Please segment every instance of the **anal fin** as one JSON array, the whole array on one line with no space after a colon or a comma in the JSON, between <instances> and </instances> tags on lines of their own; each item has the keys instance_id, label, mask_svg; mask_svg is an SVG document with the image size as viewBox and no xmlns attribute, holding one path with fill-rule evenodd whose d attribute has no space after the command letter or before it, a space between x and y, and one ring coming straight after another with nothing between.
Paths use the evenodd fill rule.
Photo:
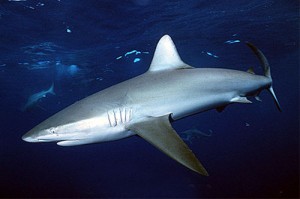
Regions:
<instances>
[{"instance_id":1,"label":"anal fin","mask_svg":"<svg viewBox=\"0 0 300 199\"><path fill-rule=\"evenodd\" d=\"M253 103L245 97L237 96L239 97L236 97L232 99L231 98L231 102L240 103Z\"/></svg>"},{"instance_id":2,"label":"anal fin","mask_svg":"<svg viewBox=\"0 0 300 199\"><path fill-rule=\"evenodd\" d=\"M172 127L169 120L169 115L158 117L149 117L142 121L135 122L127 126L127 129L132 131L150 143L173 159L192 170L198 173L203 175L208 176L208 173L199 161L194 154L179 136Z\"/></svg>"}]
</instances>

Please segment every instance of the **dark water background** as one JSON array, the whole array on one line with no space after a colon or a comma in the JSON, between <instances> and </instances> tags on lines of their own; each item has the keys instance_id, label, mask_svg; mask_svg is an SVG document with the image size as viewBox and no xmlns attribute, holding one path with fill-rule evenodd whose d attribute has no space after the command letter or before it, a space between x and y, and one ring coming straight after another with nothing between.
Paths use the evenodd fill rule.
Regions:
<instances>
[{"instance_id":1,"label":"dark water background","mask_svg":"<svg viewBox=\"0 0 300 199\"><path fill-rule=\"evenodd\" d=\"M258 0L251 1L185 0L178 1L134 0L111 1L107 0L59 0L46 1L22 0L0 0L0 7L0 142L0 197L159 197L192 197L196 198L207 197L298 197L299 175L299 1L289 0L284 1ZM198 67L218 67L245 70L252 66L259 75L263 73L256 58L244 44L244 41L250 41L258 46L265 54L270 61L275 91L283 109L282 113L277 111L270 95L266 92L261 93L262 102L253 101L253 105L235 104L230 106L220 114L214 110L193 116L174 123L174 128L180 132L196 127L203 132L212 132L210 137L202 136L195 137L189 144L210 173L210 177L202 177L178 164L138 137L113 142L74 147L60 147L53 143L36 144L23 142L20 137L37 124L53 114L80 99L105 88L145 72L150 64L157 41L163 34L168 34L172 37L183 60L190 65ZM56 95L48 95L26 111L21 111L30 95L47 89L54 82ZM136 50L147 53L124 55L132 50ZM227 40L239 40L242 42L227 44ZM141 58L135 63L134 58Z\"/></svg>"}]
</instances>

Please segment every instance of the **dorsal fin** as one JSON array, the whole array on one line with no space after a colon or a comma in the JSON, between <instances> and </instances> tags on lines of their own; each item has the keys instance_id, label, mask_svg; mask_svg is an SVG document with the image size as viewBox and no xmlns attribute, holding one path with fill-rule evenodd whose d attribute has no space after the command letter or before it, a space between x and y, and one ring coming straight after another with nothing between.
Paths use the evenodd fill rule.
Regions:
<instances>
[{"instance_id":1,"label":"dorsal fin","mask_svg":"<svg viewBox=\"0 0 300 199\"><path fill-rule=\"evenodd\" d=\"M191 68L191 67L187 65L182 61L170 36L168 35L164 35L159 41L156 47L156 49L150 67L148 71L153 71L170 70L174 69Z\"/></svg>"}]
</instances>

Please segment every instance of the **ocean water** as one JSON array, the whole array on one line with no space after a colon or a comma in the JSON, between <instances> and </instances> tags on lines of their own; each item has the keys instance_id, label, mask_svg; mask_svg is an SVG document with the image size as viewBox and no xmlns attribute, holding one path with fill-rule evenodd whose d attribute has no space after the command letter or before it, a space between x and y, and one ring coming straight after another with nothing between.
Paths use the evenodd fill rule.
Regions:
<instances>
[{"instance_id":1,"label":"ocean water","mask_svg":"<svg viewBox=\"0 0 300 199\"><path fill-rule=\"evenodd\" d=\"M99 1L93 0L82 1L76 0L1 0L0 5L0 136L0 197L86 197L109 198L239 198L243 197L252 198L299 198L299 192L299 2L292 0L281 1L271 0L238 1L200 0L122 0L117 1L103 0ZM245 71L252 66L257 74L262 74L258 60L246 46L244 41L250 41L262 50L270 62L275 91L284 112L278 112L269 92L265 91L260 94L262 103L252 99L253 104L232 104L221 113L213 110L188 117L173 123L174 128L181 135L209 172L210 177L204 177L187 169L166 156L142 139L136 136L119 141L72 147L60 147L53 143L25 143L20 137L40 122L78 100L110 86L141 74L148 70L157 42L165 34L169 34L173 39L180 55L185 62L196 67L218 67ZM43 95L34 103L26 104L32 95L48 89L53 83L55 95L50 93Z\"/></svg>"}]
</instances>

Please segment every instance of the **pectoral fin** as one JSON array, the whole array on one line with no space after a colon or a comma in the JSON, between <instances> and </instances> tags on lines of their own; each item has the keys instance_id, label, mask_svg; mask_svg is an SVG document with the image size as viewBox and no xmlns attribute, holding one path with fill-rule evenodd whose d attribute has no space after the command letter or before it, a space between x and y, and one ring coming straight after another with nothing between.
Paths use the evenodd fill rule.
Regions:
<instances>
[{"instance_id":1,"label":"pectoral fin","mask_svg":"<svg viewBox=\"0 0 300 199\"><path fill-rule=\"evenodd\" d=\"M169 120L169 115L158 117L150 117L142 121L130 124L127 129L132 131L150 143L169 156L178 162L182 164L190 169L203 175L208 176L208 173L199 161L194 154L178 135L172 127Z\"/></svg>"}]
</instances>

